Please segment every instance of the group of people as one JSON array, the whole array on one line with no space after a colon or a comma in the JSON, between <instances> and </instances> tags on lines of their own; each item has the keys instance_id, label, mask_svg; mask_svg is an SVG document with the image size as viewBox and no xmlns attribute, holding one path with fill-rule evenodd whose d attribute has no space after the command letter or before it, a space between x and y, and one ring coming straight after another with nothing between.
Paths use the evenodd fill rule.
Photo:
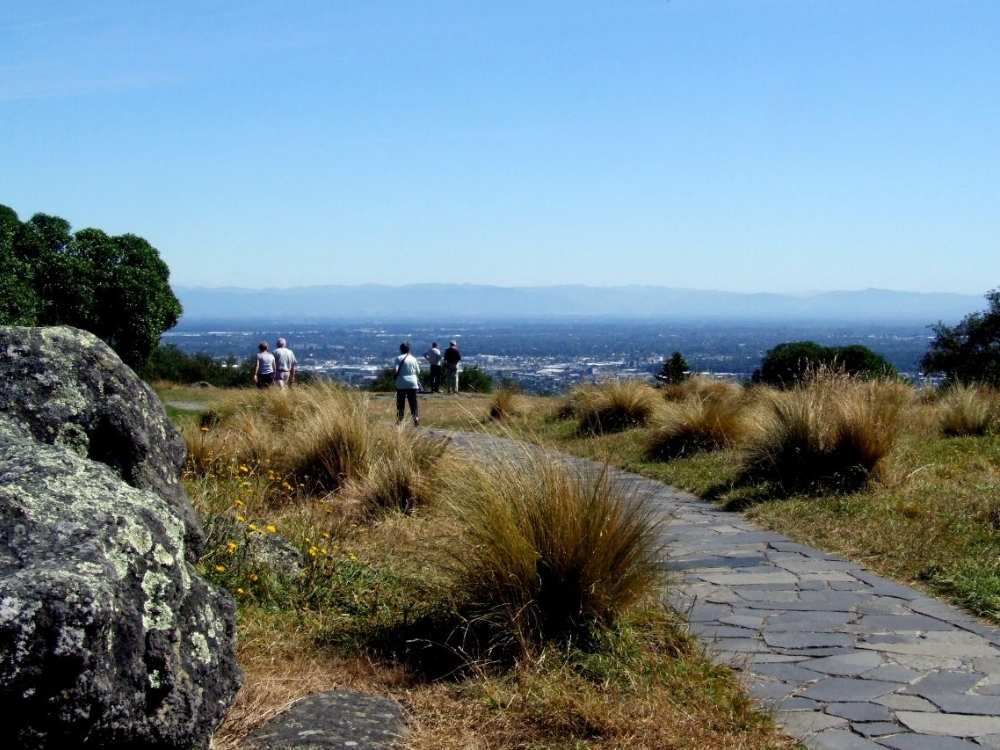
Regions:
<instances>
[{"instance_id":1,"label":"group of people","mask_svg":"<svg viewBox=\"0 0 1000 750\"><path fill-rule=\"evenodd\" d=\"M408 403L414 425L419 426L419 418L417 396L421 388L420 377L420 362L412 355L410 345L404 341L399 348L400 353L395 362L395 376L397 423L401 423L405 415L405 408ZM432 343L430 349L423 355L430 367L430 375L429 392L439 393L443 381L446 392L453 394L459 391L458 365L462 357L456 341L451 341L443 354L436 341Z\"/></svg>"},{"instance_id":2,"label":"group of people","mask_svg":"<svg viewBox=\"0 0 1000 750\"><path fill-rule=\"evenodd\" d=\"M268 343L264 341L259 342L253 377L253 381L259 389L265 389L274 385L281 389L288 388L294 384L297 370L297 361L293 351L287 347L286 338L278 338L274 352L269 351Z\"/></svg>"}]
</instances>

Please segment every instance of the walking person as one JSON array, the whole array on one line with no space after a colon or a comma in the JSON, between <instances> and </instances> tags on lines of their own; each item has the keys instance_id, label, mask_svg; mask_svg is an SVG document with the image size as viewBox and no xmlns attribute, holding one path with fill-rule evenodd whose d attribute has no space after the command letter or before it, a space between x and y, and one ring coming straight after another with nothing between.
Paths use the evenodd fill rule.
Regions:
<instances>
[{"instance_id":1,"label":"walking person","mask_svg":"<svg viewBox=\"0 0 1000 750\"><path fill-rule=\"evenodd\" d=\"M443 356L445 364L446 389L446 393L457 394L459 390L459 379L458 366L461 359L461 354L455 341L451 341Z\"/></svg>"},{"instance_id":2,"label":"walking person","mask_svg":"<svg viewBox=\"0 0 1000 750\"><path fill-rule=\"evenodd\" d=\"M258 389L265 389L271 386L274 382L275 368L275 356L268 351L268 344L263 341L258 344L258 352L256 359L253 377L253 381L256 385Z\"/></svg>"},{"instance_id":3,"label":"walking person","mask_svg":"<svg viewBox=\"0 0 1000 750\"><path fill-rule=\"evenodd\" d=\"M395 361L395 384L396 392L397 424L401 424L404 418L405 406L408 402L414 426L419 426L419 421L417 397L419 386L419 378L420 368L418 360L410 354L410 345L404 342L399 345L400 354Z\"/></svg>"},{"instance_id":4,"label":"walking person","mask_svg":"<svg viewBox=\"0 0 1000 750\"><path fill-rule=\"evenodd\" d=\"M281 390L294 385L297 369L297 361L293 351L287 347L287 342L285 338L279 337L276 343L276 348L274 352L274 356L276 368L275 377L275 382Z\"/></svg>"},{"instance_id":5,"label":"walking person","mask_svg":"<svg viewBox=\"0 0 1000 750\"><path fill-rule=\"evenodd\" d=\"M423 355L430 365L430 389L432 393L439 393L440 391L442 376L442 368L441 364L443 357L442 353L438 347L437 342L432 342L431 348Z\"/></svg>"}]
</instances>

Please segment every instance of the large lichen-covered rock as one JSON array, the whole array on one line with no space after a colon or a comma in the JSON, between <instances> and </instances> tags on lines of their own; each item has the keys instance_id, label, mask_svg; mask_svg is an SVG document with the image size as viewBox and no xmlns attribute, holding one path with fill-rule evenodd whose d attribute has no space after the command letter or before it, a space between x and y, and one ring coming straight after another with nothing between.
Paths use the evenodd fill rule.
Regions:
<instances>
[{"instance_id":1,"label":"large lichen-covered rock","mask_svg":"<svg viewBox=\"0 0 1000 750\"><path fill-rule=\"evenodd\" d=\"M239 687L240 674L233 655L234 634L232 598L200 578L186 560L184 521L170 503L151 491L132 488L107 467L61 447L43 444L19 434L20 428L0 416L0 721L7 748L204 748Z\"/></svg>"},{"instance_id":2,"label":"large lichen-covered rock","mask_svg":"<svg viewBox=\"0 0 1000 750\"><path fill-rule=\"evenodd\" d=\"M8 416L23 431L41 442L64 446L88 458L108 465L130 486L153 491L167 501L184 522L188 559L195 560L203 542L199 525L180 484L178 475L185 456L184 444L155 394L104 342L88 332L68 327L31 328L19 327L0 327L0 413Z\"/></svg>"}]
</instances>

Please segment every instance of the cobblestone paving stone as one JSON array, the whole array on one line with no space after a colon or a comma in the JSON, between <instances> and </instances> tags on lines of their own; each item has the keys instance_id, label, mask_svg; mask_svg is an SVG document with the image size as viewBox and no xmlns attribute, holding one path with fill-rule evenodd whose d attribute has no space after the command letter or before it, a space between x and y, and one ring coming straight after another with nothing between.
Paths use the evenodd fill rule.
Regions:
<instances>
[{"instance_id":1,"label":"cobblestone paving stone","mask_svg":"<svg viewBox=\"0 0 1000 750\"><path fill-rule=\"evenodd\" d=\"M614 480L648 496L662 517L663 565L668 574L667 602L685 616L712 659L743 672L748 692L769 709L786 732L814 750L946 750L1000 748L1000 630L952 606L881 577L842 557L794 542L780 534L760 528L736 513L724 511L693 495L631 473L613 470ZM482 456L526 449L515 442L469 433L450 433L456 448ZM582 473L603 470L599 464L560 454L551 454Z\"/></svg>"}]
</instances>

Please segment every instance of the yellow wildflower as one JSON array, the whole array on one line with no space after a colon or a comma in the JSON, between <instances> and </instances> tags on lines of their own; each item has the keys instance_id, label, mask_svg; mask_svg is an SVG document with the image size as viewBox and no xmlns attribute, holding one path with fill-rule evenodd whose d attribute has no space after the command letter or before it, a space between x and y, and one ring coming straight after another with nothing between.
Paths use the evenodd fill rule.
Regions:
<instances>
[{"instance_id":1,"label":"yellow wildflower","mask_svg":"<svg viewBox=\"0 0 1000 750\"><path fill-rule=\"evenodd\" d=\"M222 573L226 571L226 567L220 564L215 566L215 568L214 568L216 572Z\"/></svg>"},{"instance_id":2,"label":"yellow wildflower","mask_svg":"<svg viewBox=\"0 0 1000 750\"><path fill-rule=\"evenodd\" d=\"M246 522L247 518L241 515L236 515L236 520L240 522Z\"/></svg>"},{"instance_id":3,"label":"yellow wildflower","mask_svg":"<svg viewBox=\"0 0 1000 750\"><path fill-rule=\"evenodd\" d=\"M252 572L249 576L249 580L255 583L258 579L258 575Z\"/></svg>"},{"instance_id":4,"label":"yellow wildflower","mask_svg":"<svg viewBox=\"0 0 1000 750\"><path fill-rule=\"evenodd\" d=\"M265 528L266 532L272 534L277 532L277 527L273 524L268 524Z\"/></svg>"},{"instance_id":5,"label":"yellow wildflower","mask_svg":"<svg viewBox=\"0 0 1000 750\"><path fill-rule=\"evenodd\" d=\"M205 426L203 426L200 428L201 432L208 432L209 430L209 428Z\"/></svg>"},{"instance_id":6,"label":"yellow wildflower","mask_svg":"<svg viewBox=\"0 0 1000 750\"><path fill-rule=\"evenodd\" d=\"M231 555L235 552L238 547L237 543L233 541L228 541L226 547L227 545L227 550Z\"/></svg>"},{"instance_id":7,"label":"yellow wildflower","mask_svg":"<svg viewBox=\"0 0 1000 750\"><path fill-rule=\"evenodd\" d=\"M251 523L248 526L249 531L254 532L252 531L257 531L257 527L258 528L255 524Z\"/></svg>"},{"instance_id":8,"label":"yellow wildflower","mask_svg":"<svg viewBox=\"0 0 1000 750\"><path fill-rule=\"evenodd\" d=\"M239 471L245 473L249 472L250 471L249 467L245 464L241 464L239 467Z\"/></svg>"},{"instance_id":9,"label":"yellow wildflower","mask_svg":"<svg viewBox=\"0 0 1000 750\"><path fill-rule=\"evenodd\" d=\"M243 589L239 587L236 589L236 593L239 595L244 595L245 593L244 589Z\"/></svg>"}]
</instances>

